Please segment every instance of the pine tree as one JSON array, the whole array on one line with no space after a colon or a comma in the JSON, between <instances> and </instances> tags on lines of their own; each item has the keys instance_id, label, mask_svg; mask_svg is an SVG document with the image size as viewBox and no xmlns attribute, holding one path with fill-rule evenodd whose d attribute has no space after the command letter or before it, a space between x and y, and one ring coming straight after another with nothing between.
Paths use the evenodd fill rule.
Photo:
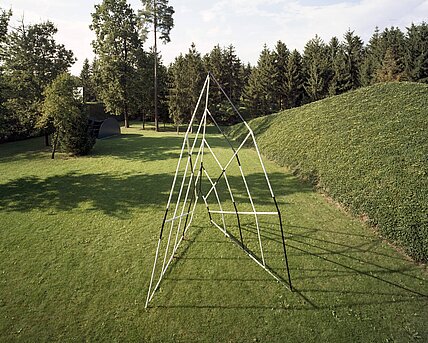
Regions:
<instances>
[{"instance_id":1,"label":"pine tree","mask_svg":"<svg viewBox=\"0 0 428 343\"><path fill-rule=\"evenodd\" d=\"M287 83L287 69L288 61L290 53L286 45L282 42L278 41L273 53L276 72L275 73L276 77L273 81L274 86L276 89L276 93L275 97L276 103L275 110L282 110L290 107L290 103L288 94Z\"/></svg>"},{"instance_id":2,"label":"pine tree","mask_svg":"<svg viewBox=\"0 0 428 343\"><path fill-rule=\"evenodd\" d=\"M304 84L304 88L310 101L314 101L322 99L327 95L329 74L328 61L328 52L325 44L317 34L315 38L311 39L305 46L303 57L303 65L305 81Z\"/></svg>"},{"instance_id":3,"label":"pine tree","mask_svg":"<svg viewBox=\"0 0 428 343\"><path fill-rule=\"evenodd\" d=\"M406 50L405 55L405 72L408 79L412 81L428 83L428 27L427 23L423 22L419 25L412 24L407 30L405 41Z\"/></svg>"},{"instance_id":4,"label":"pine tree","mask_svg":"<svg viewBox=\"0 0 428 343\"><path fill-rule=\"evenodd\" d=\"M4 44L5 44L7 38L8 26L10 18L12 14L11 10L7 11L0 8L0 142L7 139L6 138L9 134L13 132L14 119L7 110L4 104L7 98L8 86L5 79L3 66L4 62L4 55L3 53L5 48Z\"/></svg>"},{"instance_id":5,"label":"pine tree","mask_svg":"<svg viewBox=\"0 0 428 343\"><path fill-rule=\"evenodd\" d=\"M355 35L353 31L348 30L344 36L345 43L344 41L343 49L346 63L346 72L350 82L349 86L347 90L355 89L361 86L360 75L361 66L363 59L363 49L364 45L363 42L359 36Z\"/></svg>"},{"instance_id":6,"label":"pine tree","mask_svg":"<svg viewBox=\"0 0 428 343\"><path fill-rule=\"evenodd\" d=\"M289 106L294 107L301 105L303 97L303 87L302 64L302 58L300 54L297 50L293 50L290 55L288 60L286 74L286 88L288 96Z\"/></svg>"},{"instance_id":7,"label":"pine tree","mask_svg":"<svg viewBox=\"0 0 428 343\"><path fill-rule=\"evenodd\" d=\"M273 81L276 77L276 71L274 61L274 57L270 50L265 45L259 57L257 66L253 69L244 90L243 99L244 104L248 112L252 116L259 116L269 114L275 112L275 94L276 90Z\"/></svg>"},{"instance_id":8,"label":"pine tree","mask_svg":"<svg viewBox=\"0 0 428 343\"><path fill-rule=\"evenodd\" d=\"M186 88L185 69L185 61L184 57L181 53L171 65L169 69L169 75L170 81L168 102L169 108L169 112L172 120L177 127L177 133L180 127L179 126L185 122L186 117L186 113L189 113L189 102L187 96Z\"/></svg>"},{"instance_id":9,"label":"pine tree","mask_svg":"<svg viewBox=\"0 0 428 343\"><path fill-rule=\"evenodd\" d=\"M205 71L206 75L209 71L213 75L224 89L226 83L224 65L223 52L219 45L216 45L210 52L204 56L203 61ZM210 104L216 111L220 110L221 103L223 96L220 90L214 85L212 85L211 92Z\"/></svg>"},{"instance_id":10,"label":"pine tree","mask_svg":"<svg viewBox=\"0 0 428 343\"><path fill-rule=\"evenodd\" d=\"M179 55L171 66L169 71L170 79L169 99L168 103L169 107L169 113L177 127L181 124L188 123L198 100L205 77L205 70L200 53L196 49L196 45L192 43L191 47L186 55ZM197 117L199 120L203 113L197 113Z\"/></svg>"},{"instance_id":11,"label":"pine tree","mask_svg":"<svg viewBox=\"0 0 428 343\"><path fill-rule=\"evenodd\" d=\"M154 41L153 52L155 57L154 62L154 111L156 131L159 131L158 116L158 52L157 45L158 33L160 34L159 39L165 43L170 42L170 32L174 25L173 17L174 11L173 7L168 5L169 0L142 0L143 8L139 15L142 17L145 30L148 31L148 24L153 26Z\"/></svg>"},{"instance_id":12,"label":"pine tree","mask_svg":"<svg viewBox=\"0 0 428 343\"><path fill-rule=\"evenodd\" d=\"M376 70L376 82L385 82L400 81L402 75L401 68L392 49L388 48L383 59L381 67Z\"/></svg>"},{"instance_id":13,"label":"pine tree","mask_svg":"<svg viewBox=\"0 0 428 343\"><path fill-rule=\"evenodd\" d=\"M227 48L223 49L222 58L222 64L224 69L223 73L223 77L225 89L227 94L233 103L238 103L241 96L243 87L244 85L242 73L242 65L240 60L236 54L235 48L233 45L229 45Z\"/></svg>"},{"instance_id":14,"label":"pine tree","mask_svg":"<svg viewBox=\"0 0 428 343\"><path fill-rule=\"evenodd\" d=\"M370 85L374 83L376 79L376 70L381 67L382 62L384 55L384 50L382 46L380 32L377 26L374 33L370 39L368 44L364 50L364 56L362 64L360 70L360 80L362 86L366 86Z\"/></svg>"},{"instance_id":15,"label":"pine tree","mask_svg":"<svg viewBox=\"0 0 428 343\"><path fill-rule=\"evenodd\" d=\"M330 69L330 76L329 81L328 92L330 96L340 94L351 88L351 77L349 71L347 67L346 58L343 47L340 43L337 37L333 37L330 41L328 48L328 53Z\"/></svg>"},{"instance_id":16,"label":"pine tree","mask_svg":"<svg viewBox=\"0 0 428 343\"><path fill-rule=\"evenodd\" d=\"M134 96L133 92L137 89L133 83L136 78L135 73L135 67L139 52L142 48L142 42L138 34L137 27L137 18L134 12L126 0L104 0L101 4L95 6L95 11L92 15L92 22L91 29L96 33L96 40L92 42L95 54L97 55L97 65L93 72L98 74L96 77L101 86L97 87L98 93L101 99L104 103L108 111L116 115L123 115L125 120L125 127L129 127L129 117L131 108L134 104L131 100Z\"/></svg>"},{"instance_id":17,"label":"pine tree","mask_svg":"<svg viewBox=\"0 0 428 343\"><path fill-rule=\"evenodd\" d=\"M383 73L378 69L384 69L386 63L390 63L393 59L395 64L394 71L395 75L391 76L395 79L402 79L404 75L405 67L405 53L406 49L405 44L405 37L402 31L398 28L391 27L390 29L386 28L380 35L380 44L382 53L381 58L381 62L375 72L376 78L379 81L378 75ZM388 56L386 56L388 52Z\"/></svg>"},{"instance_id":18,"label":"pine tree","mask_svg":"<svg viewBox=\"0 0 428 343\"><path fill-rule=\"evenodd\" d=\"M93 82L93 77L91 67L88 60L87 57L84 61L82 69L80 75L80 84L82 88L83 86L83 101L84 103L88 102L92 102L96 101L96 97Z\"/></svg>"}]
</instances>

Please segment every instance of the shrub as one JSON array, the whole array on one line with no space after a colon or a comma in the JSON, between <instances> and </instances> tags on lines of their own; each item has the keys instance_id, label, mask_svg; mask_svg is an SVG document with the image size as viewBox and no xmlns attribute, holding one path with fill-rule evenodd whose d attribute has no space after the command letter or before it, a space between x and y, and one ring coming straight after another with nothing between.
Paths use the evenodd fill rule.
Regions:
<instances>
[{"instance_id":1,"label":"shrub","mask_svg":"<svg viewBox=\"0 0 428 343\"><path fill-rule=\"evenodd\" d=\"M90 151L95 143L95 138L91 136L89 128L88 117L83 108L82 102L79 98L76 93L78 82L76 78L67 73L63 73L56 78L44 91L45 98L42 108L42 116L38 124L39 127L53 127L54 131L53 150L52 159L58 142L63 151L76 155L85 155Z\"/></svg>"}]
</instances>

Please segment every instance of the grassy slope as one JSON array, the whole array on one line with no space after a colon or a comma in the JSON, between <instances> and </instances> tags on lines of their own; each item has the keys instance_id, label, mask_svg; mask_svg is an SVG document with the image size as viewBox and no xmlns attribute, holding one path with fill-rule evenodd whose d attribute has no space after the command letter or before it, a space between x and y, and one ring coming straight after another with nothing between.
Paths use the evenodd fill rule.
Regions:
<instances>
[{"instance_id":1,"label":"grassy slope","mask_svg":"<svg viewBox=\"0 0 428 343\"><path fill-rule=\"evenodd\" d=\"M101 341L105 342L120 341L158 342L183 341L277 342L292 341L310 342L329 341L339 342L396 341L427 341L428 335L425 319L428 315L427 287L426 271L403 258L358 221L349 217L274 163L266 164L284 216L292 275L296 292L288 292L209 224L203 207L199 206L196 220L176 262L157 293L149 310L143 309L155 247L182 136L142 132L133 128L120 138L98 141L92 156L77 159L63 157L51 161L40 139L0 145L0 341ZM254 151L244 148L241 157L257 202L262 204L266 196ZM277 233L264 229L263 236L274 263L281 263ZM210 136L210 143L225 160L231 153L217 137ZM240 176L233 169L230 174L231 180ZM245 235L250 234L252 226L246 226Z\"/></svg>"},{"instance_id":2,"label":"grassy slope","mask_svg":"<svg viewBox=\"0 0 428 343\"><path fill-rule=\"evenodd\" d=\"M428 85L409 83L392 83L377 85L327 99L275 115L253 120L251 124L258 136L260 146L263 153L280 164L288 166L301 175L310 178L336 200L343 204L356 214L367 216L372 224L378 226L382 234L404 247L411 256L418 260L427 261L428 255ZM230 133L237 139L245 132L242 126L235 126Z\"/></svg>"}]
</instances>

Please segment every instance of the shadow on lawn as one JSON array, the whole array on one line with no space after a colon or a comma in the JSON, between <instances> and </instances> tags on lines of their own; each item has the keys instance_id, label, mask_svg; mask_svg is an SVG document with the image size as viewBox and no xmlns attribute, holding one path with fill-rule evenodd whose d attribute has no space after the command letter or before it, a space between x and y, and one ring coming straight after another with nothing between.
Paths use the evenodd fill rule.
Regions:
<instances>
[{"instance_id":1,"label":"shadow on lawn","mask_svg":"<svg viewBox=\"0 0 428 343\"><path fill-rule=\"evenodd\" d=\"M143 134L127 133L120 136L113 137L103 140L101 144L96 144L90 157L99 157L110 156L127 160L150 161L164 160L172 158L178 159L179 157L184 138L184 134L176 135L172 135L146 136ZM209 136L208 140L213 147L230 148L226 140L219 136ZM194 156L196 156L201 141L199 136L198 141L195 147ZM192 146L195 137L192 135L189 140Z\"/></svg>"},{"instance_id":2,"label":"shadow on lawn","mask_svg":"<svg viewBox=\"0 0 428 343\"><path fill-rule=\"evenodd\" d=\"M183 136L144 136L144 134L136 134L128 133L123 135L109 138L102 141L96 144L93 151L90 156L95 158L109 156L125 160L142 161L154 161L170 159L178 159L181 147Z\"/></svg>"},{"instance_id":3,"label":"shadow on lawn","mask_svg":"<svg viewBox=\"0 0 428 343\"><path fill-rule=\"evenodd\" d=\"M150 205L160 205L166 198L165 193L168 189L171 178L171 174L141 175L123 175L119 176L104 174L78 174L73 171L64 175L51 176L45 179L32 176L17 179L5 184L0 184L0 211L16 211L25 212L35 209L43 211L68 211L86 203L88 210L96 210L111 215L122 216L137 208L143 208Z\"/></svg>"},{"instance_id":4,"label":"shadow on lawn","mask_svg":"<svg viewBox=\"0 0 428 343\"><path fill-rule=\"evenodd\" d=\"M427 287L415 287L416 284L423 285L427 281L411 273L419 267L409 263L399 263L404 259L379 251L381 240L371 236L357 235L358 239L343 243L342 238L349 233L310 228L296 227L298 234L287 237L287 247L291 270L294 292L284 291L285 298L291 302L286 306L266 305L256 297L250 303L239 305L234 303L213 304L213 299L206 299L206 303L190 304L185 302L179 304L163 299L159 305L151 305L158 308L211 309L240 309L293 310L346 309L355 306L387 305L392 306L402 303L415 303L428 300L428 294L423 293ZM210 276L194 275L187 277L170 274L165 281L169 284L165 287L171 293L178 282L190 283L199 288L201 282L213 285L220 283L229 287L241 287L243 283L275 283L274 279L267 274L261 274L256 277L247 275L227 276ZM211 264L225 259L234 265L246 258L236 247L236 257L221 257L217 255L198 257L186 256L187 249L178 257L182 264L192 263ZM279 245L281 244L280 234L270 230L261 238ZM229 244L228 239L191 240L195 244ZM255 228L245 228L246 233L256 234ZM322 238L326 231L329 235L329 239ZM278 251L278 255L283 253Z\"/></svg>"},{"instance_id":5,"label":"shadow on lawn","mask_svg":"<svg viewBox=\"0 0 428 343\"><path fill-rule=\"evenodd\" d=\"M113 175L109 174L79 174L74 171L63 175L57 175L45 178L41 178L34 176L20 178L0 185L0 211L15 211L26 212L35 209L48 212L57 211L68 211L83 205L88 210L96 210L109 215L121 217L128 215L136 209L144 210L146 206L161 207L166 205L171 184L173 180L173 175L168 173L148 174ZM272 173L271 180L280 195L306 191L294 179L285 177L280 173ZM266 199L259 184L265 179L263 174L256 173L248 175L248 180L254 191L254 201L258 204L270 203L271 199ZM232 182L240 176L230 177Z\"/></svg>"}]
</instances>

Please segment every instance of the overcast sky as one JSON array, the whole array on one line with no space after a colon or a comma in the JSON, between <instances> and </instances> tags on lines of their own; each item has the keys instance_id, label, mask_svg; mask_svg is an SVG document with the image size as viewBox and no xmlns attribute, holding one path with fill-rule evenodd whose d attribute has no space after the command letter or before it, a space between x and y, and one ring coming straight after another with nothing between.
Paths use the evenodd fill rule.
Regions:
<instances>
[{"instance_id":1,"label":"overcast sky","mask_svg":"<svg viewBox=\"0 0 428 343\"><path fill-rule=\"evenodd\" d=\"M404 29L412 23L420 23L428 18L428 0L216 0L169 0L176 12L174 16L175 26L171 34L171 43L160 46L164 62L169 65L180 52L185 53L193 41L201 53L209 52L215 44L225 46L232 44L236 47L237 53L243 62L256 63L260 52L265 43L272 49L278 40L282 40L291 49L302 50L306 42L317 34L327 42L333 35L341 38L348 29L353 30L367 42L377 25L381 29L392 26L397 26ZM91 46L94 35L90 30L91 14L94 10L94 4L102 2L98 0L0 0L0 8L12 8L14 14L10 26L16 25L18 20L23 16L26 23L36 23L48 19L54 22L58 28L57 40L73 51L78 60L71 70L75 74L79 74L84 58L94 58ZM139 0L128 0L135 11L142 7Z\"/></svg>"}]
</instances>

